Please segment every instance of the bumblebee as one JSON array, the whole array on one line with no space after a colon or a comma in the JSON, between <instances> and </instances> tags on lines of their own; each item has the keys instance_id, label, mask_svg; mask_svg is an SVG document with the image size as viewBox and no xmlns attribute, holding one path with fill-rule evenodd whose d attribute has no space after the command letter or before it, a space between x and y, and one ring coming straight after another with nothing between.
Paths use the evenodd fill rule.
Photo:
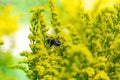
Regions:
<instances>
[{"instance_id":1,"label":"bumblebee","mask_svg":"<svg viewBox=\"0 0 120 80\"><path fill-rule=\"evenodd\" d=\"M58 47L62 44L61 43L59 39L56 39L52 37L48 38L46 41L48 42L46 43L50 45L51 48L54 44L54 46Z\"/></svg>"}]
</instances>

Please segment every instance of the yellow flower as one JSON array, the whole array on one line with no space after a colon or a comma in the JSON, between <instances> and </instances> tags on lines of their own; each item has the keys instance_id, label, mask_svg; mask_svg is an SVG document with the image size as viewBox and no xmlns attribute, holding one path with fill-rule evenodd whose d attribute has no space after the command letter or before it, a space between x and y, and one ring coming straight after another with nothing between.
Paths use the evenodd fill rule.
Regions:
<instances>
[{"instance_id":1,"label":"yellow flower","mask_svg":"<svg viewBox=\"0 0 120 80\"><path fill-rule=\"evenodd\" d=\"M104 79L105 80L110 80L110 79L107 74L108 73L103 72L105 71L100 71L99 74L98 72L94 78L94 80Z\"/></svg>"},{"instance_id":2,"label":"yellow flower","mask_svg":"<svg viewBox=\"0 0 120 80\"><path fill-rule=\"evenodd\" d=\"M1 11L0 16L0 36L7 35L5 34L10 34L11 32L15 32L18 28L18 18L20 17L16 16L11 16L10 12L12 11L12 7L14 7L12 5L2 6L0 4L0 13Z\"/></svg>"}]
</instances>

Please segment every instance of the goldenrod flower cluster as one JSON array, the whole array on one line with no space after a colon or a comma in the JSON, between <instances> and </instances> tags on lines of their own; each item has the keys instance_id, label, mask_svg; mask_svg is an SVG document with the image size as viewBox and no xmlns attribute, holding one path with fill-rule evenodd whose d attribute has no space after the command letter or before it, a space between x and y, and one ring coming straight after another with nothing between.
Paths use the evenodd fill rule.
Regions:
<instances>
[{"instance_id":1,"label":"goldenrod flower cluster","mask_svg":"<svg viewBox=\"0 0 120 80\"><path fill-rule=\"evenodd\" d=\"M59 17L57 9L55 5L55 1L53 0L48 0L51 13L50 12L51 20L51 25L50 25L53 29L55 33L56 34L47 34L48 30L46 22L44 13L45 9L44 7L39 7L32 10L31 11L33 15L31 19L31 26L30 28L31 34L29 34L30 43L29 45L31 49L31 52L25 51L24 51L19 55L27 57L25 59L20 61L20 63L20 64L15 66L25 71L28 77L32 80L120 80L120 27L120 3L116 4L112 7L106 8L102 10L97 15L92 18L88 11L88 13L80 6L76 6L77 11L75 11L75 15L68 17L72 17L73 18L68 18L62 22ZM72 11L72 9L70 13L68 10L68 15L71 15ZM28 65L22 65L21 63L24 63Z\"/></svg>"}]
</instances>

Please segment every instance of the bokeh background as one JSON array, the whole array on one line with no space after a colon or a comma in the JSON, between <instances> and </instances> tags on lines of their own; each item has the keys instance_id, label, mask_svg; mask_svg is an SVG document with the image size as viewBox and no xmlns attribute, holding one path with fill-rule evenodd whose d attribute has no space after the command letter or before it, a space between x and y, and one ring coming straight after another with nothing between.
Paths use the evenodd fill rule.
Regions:
<instances>
[{"instance_id":1,"label":"bokeh background","mask_svg":"<svg viewBox=\"0 0 120 80\"><path fill-rule=\"evenodd\" d=\"M16 69L9 69L8 67L12 64L16 64L22 57L19 56L19 53L24 50L30 50L29 45L29 40L27 36L30 32L29 30L30 24L30 19L32 15L30 12L30 9L33 8L40 6L48 6L47 0L0 0L0 41L4 41L4 44L2 45L0 45L0 80L28 80L24 72L20 70ZM90 11L92 14L93 16L98 11L103 8L107 6L111 6L116 2L120 0L82 0L82 5L83 5L85 10L88 11ZM65 15L64 16L61 14L64 14L63 8L64 8L68 9L72 11L75 8L71 5L75 5L77 0L69 0L71 1L65 0L56 0L56 4L60 13L61 20L62 19L64 19ZM49 25L49 21L48 21L50 17L48 13L46 12L45 14ZM63 3L67 5L63 7L62 5ZM93 12L95 13L92 13Z\"/></svg>"}]
</instances>

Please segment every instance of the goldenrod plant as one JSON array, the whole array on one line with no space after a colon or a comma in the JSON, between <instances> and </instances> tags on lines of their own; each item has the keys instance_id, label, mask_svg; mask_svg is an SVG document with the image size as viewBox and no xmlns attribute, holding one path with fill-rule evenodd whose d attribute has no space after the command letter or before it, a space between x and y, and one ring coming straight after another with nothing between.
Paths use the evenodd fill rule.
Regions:
<instances>
[{"instance_id":1,"label":"goldenrod plant","mask_svg":"<svg viewBox=\"0 0 120 80\"><path fill-rule=\"evenodd\" d=\"M31 51L24 51L20 53L21 56L25 56L25 58L19 62L19 64L12 66L24 70L27 76L30 80L120 80L120 27L120 3L117 3L111 7L105 8L103 9L93 17L89 12L84 10L83 6L79 6L80 4L82 5L81 1L76 2L77 4L78 5L74 5L76 8L70 11L67 11L68 17L62 21L62 19L60 20L59 12L55 4L55 0L48 0L50 13L50 21L51 25L49 25L53 30L53 34L48 33L49 29L45 18L44 12L46 11L45 7L39 7L31 10L32 14L32 17L30 22L31 24L30 30L31 32L28 36L30 43L29 45L31 49Z\"/></svg>"}]
</instances>

